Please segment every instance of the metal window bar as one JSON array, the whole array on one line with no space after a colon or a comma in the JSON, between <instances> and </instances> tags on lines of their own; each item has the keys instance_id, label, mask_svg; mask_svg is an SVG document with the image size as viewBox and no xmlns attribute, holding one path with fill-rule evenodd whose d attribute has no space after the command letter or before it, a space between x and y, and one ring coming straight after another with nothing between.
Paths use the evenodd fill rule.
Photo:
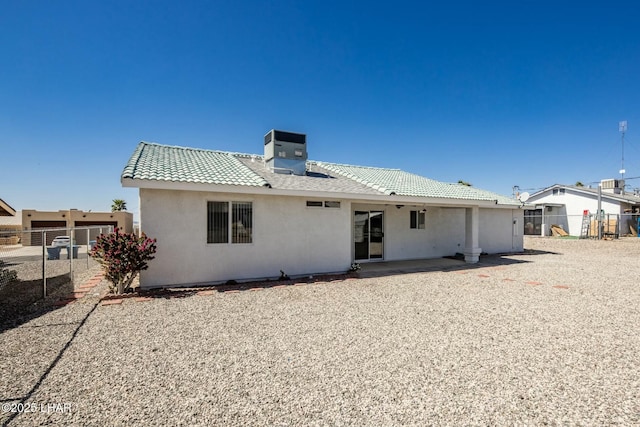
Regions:
<instances>
[{"instance_id":1,"label":"metal window bar","mask_svg":"<svg viewBox=\"0 0 640 427\"><path fill-rule=\"evenodd\" d=\"M207 202L207 243L229 243L229 215L228 211L229 209L228 202Z\"/></svg>"},{"instance_id":2,"label":"metal window bar","mask_svg":"<svg viewBox=\"0 0 640 427\"><path fill-rule=\"evenodd\" d=\"M232 202L232 243L252 243L252 202Z\"/></svg>"}]
</instances>

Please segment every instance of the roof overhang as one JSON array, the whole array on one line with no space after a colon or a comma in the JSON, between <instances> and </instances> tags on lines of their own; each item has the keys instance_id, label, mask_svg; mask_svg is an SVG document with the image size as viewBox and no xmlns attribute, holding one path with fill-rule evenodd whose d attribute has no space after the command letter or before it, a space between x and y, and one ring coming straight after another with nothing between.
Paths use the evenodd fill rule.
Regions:
<instances>
[{"instance_id":1,"label":"roof overhang","mask_svg":"<svg viewBox=\"0 0 640 427\"><path fill-rule=\"evenodd\" d=\"M234 185L228 185L184 182L147 180L121 178L122 187L147 189L225 193L277 196L303 197L312 198L330 198L382 204L392 204L459 207L479 207L501 209L522 209L521 205L498 204L498 200L473 200L449 198L442 198L378 194L365 194L336 192L280 189L266 187Z\"/></svg>"},{"instance_id":2,"label":"roof overhang","mask_svg":"<svg viewBox=\"0 0 640 427\"><path fill-rule=\"evenodd\" d=\"M579 187L554 184L554 185L534 193L529 197L532 199L552 190L558 188L566 189L564 190L592 197L598 197L598 193L597 189ZM601 194L601 198L626 203L633 205L640 205L640 199L629 196L602 191ZM545 204L548 206L553 206L553 204Z\"/></svg>"},{"instance_id":3,"label":"roof overhang","mask_svg":"<svg viewBox=\"0 0 640 427\"><path fill-rule=\"evenodd\" d=\"M13 208L1 199L0 200L0 216L15 216L16 212L14 208Z\"/></svg>"},{"instance_id":4,"label":"roof overhang","mask_svg":"<svg viewBox=\"0 0 640 427\"><path fill-rule=\"evenodd\" d=\"M564 204L554 203L536 203L535 206L536 210L537 208L552 207L562 207L566 206Z\"/></svg>"}]
</instances>

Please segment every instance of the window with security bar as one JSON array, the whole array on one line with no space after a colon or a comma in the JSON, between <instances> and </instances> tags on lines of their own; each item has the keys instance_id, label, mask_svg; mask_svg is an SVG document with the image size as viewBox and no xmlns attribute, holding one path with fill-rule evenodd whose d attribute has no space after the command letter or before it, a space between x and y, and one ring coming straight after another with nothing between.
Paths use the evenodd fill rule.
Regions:
<instances>
[{"instance_id":1,"label":"window with security bar","mask_svg":"<svg viewBox=\"0 0 640 427\"><path fill-rule=\"evenodd\" d=\"M230 243L248 243L252 243L252 202L207 202L207 243Z\"/></svg>"},{"instance_id":2,"label":"window with security bar","mask_svg":"<svg viewBox=\"0 0 640 427\"><path fill-rule=\"evenodd\" d=\"M252 243L252 202L232 202L232 243Z\"/></svg>"}]
</instances>

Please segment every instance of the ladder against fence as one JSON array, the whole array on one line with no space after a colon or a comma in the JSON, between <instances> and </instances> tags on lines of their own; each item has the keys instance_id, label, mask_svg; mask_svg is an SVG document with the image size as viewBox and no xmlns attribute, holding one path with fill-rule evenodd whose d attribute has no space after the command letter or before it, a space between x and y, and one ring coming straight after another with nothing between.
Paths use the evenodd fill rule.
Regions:
<instances>
[{"instance_id":1,"label":"ladder against fence","mask_svg":"<svg viewBox=\"0 0 640 427\"><path fill-rule=\"evenodd\" d=\"M620 224L621 222L620 215L616 214L606 214L602 210L599 215L597 214L591 214L586 209L583 214L580 238L582 239L587 238L619 238L621 233Z\"/></svg>"},{"instance_id":2,"label":"ladder against fence","mask_svg":"<svg viewBox=\"0 0 640 427\"><path fill-rule=\"evenodd\" d=\"M585 210L584 209L583 214L580 237L581 239L588 238L589 236L590 227L591 223L591 216L589 210Z\"/></svg>"}]
</instances>

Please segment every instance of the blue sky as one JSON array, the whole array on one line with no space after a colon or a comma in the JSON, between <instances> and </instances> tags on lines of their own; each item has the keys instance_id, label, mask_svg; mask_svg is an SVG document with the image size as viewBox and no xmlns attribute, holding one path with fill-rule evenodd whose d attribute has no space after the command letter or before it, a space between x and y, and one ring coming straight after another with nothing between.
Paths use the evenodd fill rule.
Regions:
<instances>
[{"instance_id":1,"label":"blue sky","mask_svg":"<svg viewBox=\"0 0 640 427\"><path fill-rule=\"evenodd\" d=\"M273 128L306 133L310 158L324 161L399 168L442 181L465 180L480 188L511 195L513 185L533 190L557 183L593 182L619 176L622 146L617 122L628 120L625 148L626 177L640 177L640 6L630 2L558 2L536 1L500 2L392 2L298 1L264 2L28 1L4 1L0 18L0 197L15 208L109 210L112 198L125 198L131 212L138 211L137 190L121 188L119 179L122 169L139 141L261 154L263 134ZM629 188L640 187L640 179L631 180Z\"/></svg>"}]
</instances>

